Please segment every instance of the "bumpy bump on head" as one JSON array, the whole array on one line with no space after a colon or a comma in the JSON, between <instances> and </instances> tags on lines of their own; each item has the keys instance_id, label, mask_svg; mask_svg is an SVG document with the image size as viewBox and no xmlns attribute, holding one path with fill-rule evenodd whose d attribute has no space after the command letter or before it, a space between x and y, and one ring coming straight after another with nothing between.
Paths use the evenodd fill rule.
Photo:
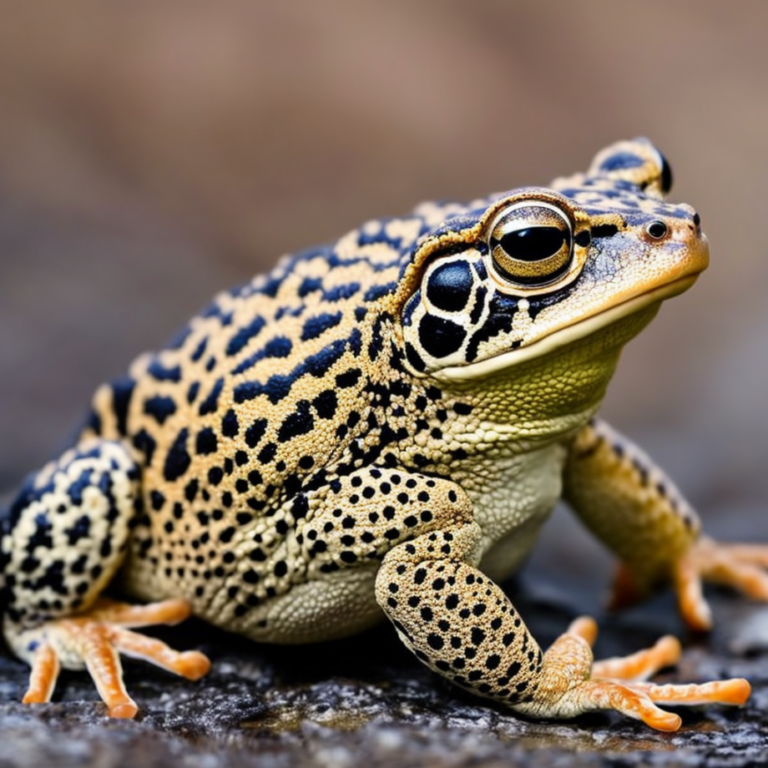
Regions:
<instances>
[{"instance_id":1,"label":"bumpy bump on head","mask_svg":"<svg viewBox=\"0 0 768 768\"><path fill-rule=\"evenodd\" d=\"M640 137L633 140L619 142L605 149L596 155L587 173L591 176L604 175L636 185L649 197L663 198L671 189L673 180L671 168L664 155L645 138Z\"/></svg>"}]
</instances>

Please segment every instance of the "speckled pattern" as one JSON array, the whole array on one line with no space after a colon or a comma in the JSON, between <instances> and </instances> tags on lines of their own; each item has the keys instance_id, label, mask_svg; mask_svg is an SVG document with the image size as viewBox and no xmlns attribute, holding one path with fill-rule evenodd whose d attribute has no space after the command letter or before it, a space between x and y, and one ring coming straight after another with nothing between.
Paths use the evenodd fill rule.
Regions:
<instances>
[{"instance_id":1,"label":"speckled pattern","mask_svg":"<svg viewBox=\"0 0 768 768\"><path fill-rule=\"evenodd\" d=\"M124 377L100 389L76 448L29 480L10 509L2 541L6 637L16 652L33 663L33 678L45 681L28 701L45 700L57 665L88 665L102 692L121 682L116 650L134 651L182 674L171 651L143 643L122 629L91 627L87 642L55 629L74 611L94 609L92 626L117 624L94 601L119 569L118 585L140 599L184 598L198 617L258 640L286 643L326 640L359 632L386 614L417 657L458 685L539 717L567 717L608 706L667 730L680 724L650 703L664 700L742 702L748 688L741 682L738 695L653 689L621 671L614 680L591 679L590 638L573 629L545 654L494 580L514 572L561 493L563 468L578 463L578 481L565 484L566 499L620 555L637 592L672 579L685 598L680 603L689 625L706 627L706 605L693 588L710 573L696 555L697 522L671 483L620 436L593 420L624 344L652 319L661 301L688 288L708 263L708 250L695 209L662 201L672 182L668 163L649 141L618 142L597 155L587 173L555 181L551 189L523 188L464 204L428 202L403 218L370 221L334 243L283 259L272 272L219 296L162 351L138 358ZM604 522L612 503L637 526L637 548L621 526Z\"/></svg>"}]
</instances>

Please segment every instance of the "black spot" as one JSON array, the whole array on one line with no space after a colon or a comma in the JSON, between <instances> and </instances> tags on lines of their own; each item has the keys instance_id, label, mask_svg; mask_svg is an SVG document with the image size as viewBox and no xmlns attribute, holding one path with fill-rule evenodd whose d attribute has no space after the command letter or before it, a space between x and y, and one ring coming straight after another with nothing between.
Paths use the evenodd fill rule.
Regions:
<instances>
[{"instance_id":1,"label":"black spot","mask_svg":"<svg viewBox=\"0 0 768 768\"><path fill-rule=\"evenodd\" d=\"M218 399L223 388L223 378L218 378L205 400L200 404L198 412L200 416L215 413L218 407Z\"/></svg>"},{"instance_id":2,"label":"black spot","mask_svg":"<svg viewBox=\"0 0 768 768\"><path fill-rule=\"evenodd\" d=\"M440 650L444 647L444 642L443 638L435 633L430 633L427 638L427 642L429 646L435 650Z\"/></svg>"},{"instance_id":3,"label":"black spot","mask_svg":"<svg viewBox=\"0 0 768 768\"><path fill-rule=\"evenodd\" d=\"M258 461L262 464L267 464L271 462L274 458L277 452L277 445L274 443L269 443L262 448L257 457Z\"/></svg>"},{"instance_id":4,"label":"black spot","mask_svg":"<svg viewBox=\"0 0 768 768\"><path fill-rule=\"evenodd\" d=\"M338 403L336 394L334 390L328 389L316 396L312 402L318 416L323 419L329 419L333 418L336 412Z\"/></svg>"},{"instance_id":5,"label":"black spot","mask_svg":"<svg viewBox=\"0 0 768 768\"><path fill-rule=\"evenodd\" d=\"M464 259L445 264L435 269L430 276L426 290L429 301L436 307L443 310L456 312L465 309L469 300L473 283L472 274L468 263Z\"/></svg>"},{"instance_id":6,"label":"black spot","mask_svg":"<svg viewBox=\"0 0 768 768\"><path fill-rule=\"evenodd\" d=\"M304 297L311 293L322 289L322 278L314 278L308 277L304 279L299 287L298 292L299 297Z\"/></svg>"},{"instance_id":7,"label":"black spot","mask_svg":"<svg viewBox=\"0 0 768 768\"><path fill-rule=\"evenodd\" d=\"M361 369L351 369L336 376L336 383L339 388L350 388L357 384L362 374Z\"/></svg>"},{"instance_id":8,"label":"black spot","mask_svg":"<svg viewBox=\"0 0 768 768\"><path fill-rule=\"evenodd\" d=\"M300 400L296 405L296 411L288 415L280 427L278 434L278 440L281 442L286 442L300 435L306 434L310 432L314 426L314 418L310 410L310 403L306 400Z\"/></svg>"},{"instance_id":9,"label":"black spot","mask_svg":"<svg viewBox=\"0 0 768 768\"><path fill-rule=\"evenodd\" d=\"M165 420L175 413L177 409L173 398L166 396L156 396L147 399L144 404L144 413L153 417L161 426Z\"/></svg>"},{"instance_id":10,"label":"black spot","mask_svg":"<svg viewBox=\"0 0 768 768\"><path fill-rule=\"evenodd\" d=\"M126 435L127 431L127 415L131 399L136 382L131 378L126 376L118 379L113 382L111 386L112 390L112 404L116 419L118 432L122 435Z\"/></svg>"},{"instance_id":11,"label":"black spot","mask_svg":"<svg viewBox=\"0 0 768 768\"><path fill-rule=\"evenodd\" d=\"M223 471L220 467L216 466L210 468L208 472L208 479L210 483L214 486L220 484L223 478Z\"/></svg>"},{"instance_id":12,"label":"black spot","mask_svg":"<svg viewBox=\"0 0 768 768\"><path fill-rule=\"evenodd\" d=\"M69 528L64 530L64 532L68 538L68 544L73 547L81 539L86 537L89 535L91 522L90 517L83 515Z\"/></svg>"},{"instance_id":13,"label":"black spot","mask_svg":"<svg viewBox=\"0 0 768 768\"><path fill-rule=\"evenodd\" d=\"M474 646L480 645L486 638L486 634L483 630L478 627L473 627L471 631L471 641Z\"/></svg>"},{"instance_id":14,"label":"black spot","mask_svg":"<svg viewBox=\"0 0 768 768\"><path fill-rule=\"evenodd\" d=\"M250 448L254 448L259 442L265 433L268 423L267 419L262 418L260 419L256 419L246 431L245 436L246 443Z\"/></svg>"},{"instance_id":15,"label":"black spot","mask_svg":"<svg viewBox=\"0 0 768 768\"><path fill-rule=\"evenodd\" d=\"M156 381L169 381L177 383L181 380L181 369L179 365L169 367L165 367L156 357L147 368L148 372Z\"/></svg>"},{"instance_id":16,"label":"black spot","mask_svg":"<svg viewBox=\"0 0 768 768\"><path fill-rule=\"evenodd\" d=\"M239 424L237 415L233 409L229 409L222 419L222 435L231 438L236 436L239 431Z\"/></svg>"},{"instance_id":17,"label":"black spot","mask_svg":"<svg viewBox=\"0 0 768 768\"><path fill-rule=\"evenodd\" d=\"M585 229L579 232L575 237L574 240L577 245L584 248L590 245L592 238L591 230Z\"/></svg>"},{"instance_id":18,"label":"black spot","mask_svg":"<svg viewBox=\"0 0 768 768\"><path fill-rule=\"evenodd\" d=\"M315 462L314 457L307 455L301 457L298 463L300 468L304 470L308 470L312 468Z\"/></svg>"},{"instance_id":19,"label":"black spot","mask_svg":"<svg viewBox=\"0 0 768 768\"><path fill-rule=\"evenodd\" d=\"M187 402L191 405L196 399L199 393L200 383L199 381L193 381L190 385L187 392Z\"/></svg>"},{"instance_id":20,"label":"black spot","mask_svg":"<svg viewBox=\"0 0 768 768\"><path fill-rule=\"evenodd\" d=\"M196 439L196 451L198 455L208 455L216 452L218 446L216 434L214 432L210 427L206 427L199 432Z\"/></svg>"},{"instance_id":21,"label":"black spot","mask_svg":"<svg viewBox=\"0 0 768 768\"><path fill-rule=\"evenodd\" d=\"M611 224L606 224L593 227L591 231L593 238L607 238L615 236L618 232L618 226Z\"/></svg>"},{"instance_id":22,"label":"black spot","mask_svg":"<svg viewBox=\"0 0 768 768\"><path fill-rule=\"evenodd\" d=\"M368 288L364 295L364 301L374 301L394 291L396 287L397 283L394 281L380 285L375 285Z\"/></svg>"},{"instance_id":23,"label":"black spot","mask_svg":"<svg viewBox=\"0 0 768 768\"><path fill-rule=\"evenodd\" d=\"M488 656L485 662L486 669L492 670L496 669L500 665L501 659L498 654L492 654Z\"/></svg>"},{"instance_id":24,"label":"black spot","mask_svg":"<svg viewBox=\"0 0 768 768\"><path fill-rule=\"evenodd\" d=\"M202 357L206 350L208 342L208 337L203 337L196 348L192 354L190 358L193 362L198 362Z\"/></svg>"},{"instance_id":25,"label":"black spot","mask_svg":"<svg viewBox=\"0 0 768 768\"><path fill-rule=\"evenodd\" d=\"M331 288L323 292L323 298L328 301L333 302L339 301L350 298L360 290L360 283L352 282Z\"/></svg>"},{"instance_id":26,"label":"black spot","mask_svg":"<svg viewBox=\"0 0 768 768\"><path fill-rule=\"evenodd\" d=\"M244 348L250 340L256 336L262 330L266 323L264 319L260 316L256 316L248 325L241 328L235 333L228 343L226 350L227 356L234 356Z\"/></svg>"},{"instance_id":27,"label":"black spot","mask_svg":"<svg viewBox=\"0 0 768 768\"><path fill-rule=\"evenodd\" d=\"M175 481L187 471L191 463L191 459L187 450L188 430L184 427L178 434L167 454L163 472L165 480L169 482Z\"/></svg>"},{"instance_id":28,"label":"black spot","mask_svg":"<svg viewBox=\"0 0 768 768\"><path fill-rule=\"evenodd\" d=\"M305 321L302 331L301 341L307 341L318 337L325 331L336 326L341 322L342 316L341 311L334 314L325 313L312 317Z\"/></svg>"},{"instance_id":29,"label":"black spot","mask_svg":"<svg viewBox=\"0 0 768 768\"><path fill-rule=\"evenodd\" d=\"M225 543L230 543L236 532L235 527L231 526L222 531L219 536L220 542Z\"/></svg>"},{"instance_id":30,"label":"black spot","mask_svg":"<svg viewBox=\"0 0 768 768\"><path fill-rule=\"evenodd\" d=\"M193 478L193 479L189 481L185 487L184 492L185 497L190 503L193 502L196 497L199 488L197 479Z\"/></svg>"},{"instance_id":31,"label":"black spot","mask_svg":"<svg viewBox=\"0 0 768 768\"><path fill-rule=\"evenodd\" d=\"M475 301L470 316L470 322L473 326L478 324L482 315L485 304L487 293L487 289L482 285L477 288L475 296Z\"/></svg>"},{"instance_id":32,"label":"black spot","mask_svg":"<svg viewBox=\"0 0 768 768\"><path fill-rule=\"evenodd\" d=\"M419 339L424 349L434 357L444 357L457 351L461 346L466 336L466 330L460 325L452 321L432 315L426 315L422 320L419 327Z\"/></svg>"},{"instance_id":33,"label":"black spot","mask_svg":"<svg viewBox=\"0 0 768 768\"><path fill-rule=\"evenodd\" d=\"M150 499L151 505L153 510L158 511L162 508L165 502L165 496L161 492L156 490L152 490L150 494Z\"/></svg>"},{"instance_id":34,"label":"black spot","mask_svg":"<svg viewBox=\"0 0 768 768\"><path fill-rule=\"evenodd\" d=\"M279 560L275 565L273 570L275 577L281 577L286 575L288 571L287 563L283 560Z\"/></svg>"}]
</instances>

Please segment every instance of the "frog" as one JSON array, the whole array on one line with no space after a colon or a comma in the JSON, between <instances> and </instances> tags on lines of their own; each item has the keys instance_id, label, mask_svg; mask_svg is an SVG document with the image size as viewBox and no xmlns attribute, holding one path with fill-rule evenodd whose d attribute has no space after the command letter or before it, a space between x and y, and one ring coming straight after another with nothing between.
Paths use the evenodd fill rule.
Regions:
<instances>
[{"instance_id":1,"label":"frog","mask_svg":"<svg viewBox=\"0 0 768 768\"><path fill-rule=\"evenodd\" d=\"M694 207L667 201L673 179L668 161L647 138L617 142L598 153L585 172L557 179L547 187L522 187L465 202L425 202L403 216L371 220L331 243L286 256L270 271L218 296L160 351L139 356L122 376L96 389L84 426L69 449L26 479L2 521L0 551L3 630L9 648L31 667L25 704L50 702L60 668L87 669L111 717L135 717L139 707L125 690L120 655L138 657L194 681L209 672L210 660L198 650L179 651L136 630L148 625L179 623L191 615L261 643L304 644L352 636L386 619L419 660L455 685L529 718L562 719L609 709L666 732L679 728L682 719L663 705L745 704L751 688L744 678L665 686L649 681L656 672L679 661L682 645L671 635L627 657L594 660L595 620L578 617L545 652L499 584L519 570L560 498L619 559L612 603L629 606L663 587L674 589L684 624L704 632L713 621L702 587L707 580L726 584L756 600L768 600L768 546L719 543L703 534L698 516L673 482L642 450L596 415L623 348L654 318L662 302L689 289L708 265L709 247Z\"/></svg>"}]
</instances>

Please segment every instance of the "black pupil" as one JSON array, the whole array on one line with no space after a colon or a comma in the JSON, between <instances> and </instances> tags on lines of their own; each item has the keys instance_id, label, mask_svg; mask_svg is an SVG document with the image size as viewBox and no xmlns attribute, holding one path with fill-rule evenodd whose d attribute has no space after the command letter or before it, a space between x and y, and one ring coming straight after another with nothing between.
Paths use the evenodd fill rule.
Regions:
<instances>
[{"instance_id":1,"label":"black pupil","mask_svg":"<svg viewBox=\"0 0 768 768\"><path fill-rule=\"evenodd\" d=\"M665 223L660 221L656 221L651 224L648 228L648 233L653 237L658 239L663 237L667 232L667 227Z\"/></svg>"},{"instance_id":2,"label":"black pupil","mask_svg":"<svg viewBox=\"0 0 768 768\"><path fill-rule=\"evenodd\" d=\"M501 244L505 252L511 257L518 260L530 262L543 260L557 253L562 247L566 237L566 232L556 227L546 226L537 226L506 233L501 239Z\"/></svg>"}]
</instances>

